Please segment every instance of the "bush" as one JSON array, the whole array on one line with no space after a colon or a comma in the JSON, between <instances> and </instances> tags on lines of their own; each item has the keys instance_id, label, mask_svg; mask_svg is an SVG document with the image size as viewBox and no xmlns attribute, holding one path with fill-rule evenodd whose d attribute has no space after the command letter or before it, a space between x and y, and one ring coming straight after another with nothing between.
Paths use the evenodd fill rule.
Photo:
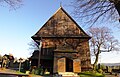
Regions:
<instances>
[{"instance_id":1,"label":"bush","mask_svg":"<svg viewBox=\"0 0 120 77\"><path fill-rule=\"evenodd\" d=\"M23 63L23 68L25 71L30 69L30 62L28 60L24 60L26 61Z\"/></svg>"},{"instance_id":2,"label":"bush","mask_svg":"<svg viewBox=\"0 0 120 77\"><path fill-rule=\"evenodd\" d=\"M104 70L100 69L97 71L102 74L104 72L102 71Z\"/></svg>"},{"instance_id":3,"label":"bush","mask_svg":"<svg viewBox=\"0 0 120 77\"><path fill-rule=\"evenodd\" d=\"M33 70L34 74L39 75L43 75L44 73L43 74L43 69L42 68L38 68Z\"/></svg>"},{"instance_id":4,"label":"bush","mask_svg":"<svg viewBox=\"0 0 120 77\"><path fill-rule=\"evenodd\" d=\"M38 69L36 69L35 72L36 75L40 75L40 70Z\"/></svg>"},{"instance_id":5,"label":"bush","mask_svg":"<svg viewBox=\"0 0 120 77\"><path fill-rule=\"evenodd\" d=\"M31 74L35 74L35 69L32 69Z\"/></svg>"},{"instance_id":6,"label":"bush","mask_svg":"<svg viewBox=\"0 0 120 77\"><path fill-rule=\"evenodd\" d=\"M31 67L31 71L30 69L31 74L35 74L35 72L36 66Z\"/></svg>"}]
</instances>

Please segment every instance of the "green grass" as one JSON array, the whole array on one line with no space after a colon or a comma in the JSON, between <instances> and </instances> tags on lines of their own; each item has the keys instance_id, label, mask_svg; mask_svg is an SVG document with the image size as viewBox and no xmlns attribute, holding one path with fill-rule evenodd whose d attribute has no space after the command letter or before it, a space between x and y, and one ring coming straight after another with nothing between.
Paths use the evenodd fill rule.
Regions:
<instances>
[{"instance_id":1,"label":"green grass","mask_svg":"<svg viewBox=\"0 0 120 77\"><path fill-rule=\"evenodd\" d=\"M81 77L105 77L103 74L99 73L87 72L83 72L79 74L80 76Z\"/></svg>"},{"instance_id":2,"label":"green grass","mask_svg":"<svg viewBox=\"0 0 120 77\"><path fill-rule=\"evenodd\" d=\"M14 72L17 74L25 74L25 73L18 71Z\"/></svg>"}]
</instances>

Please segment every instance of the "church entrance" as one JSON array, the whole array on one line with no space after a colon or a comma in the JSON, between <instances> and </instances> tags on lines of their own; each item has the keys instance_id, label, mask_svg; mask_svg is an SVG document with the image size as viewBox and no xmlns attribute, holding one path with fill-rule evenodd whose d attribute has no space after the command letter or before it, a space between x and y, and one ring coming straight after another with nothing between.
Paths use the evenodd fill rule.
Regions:
<instances>
[{"instance_id":1,"label":"church entrance","mask_svg":"<svg viewBox=\"0 0 120 77\"><path fill-rule=\"evenodd\" d=\"M66 58L66 72L73 72L73 60L72 60L68 58Z\"/></svg>"},{"instance_id":2,"label":"church entrance","mask_svg":"<svg viewBox=\"0 0 120 77\"><path fill-rule=\"evenodd\" d=\"M81 70L80 64L80 60L78 59L72 59L64 57L62 58L58 58L60 59L55 58L54 61L55 59L54 64L54 71L57 72L80 72Z\"/></svg>"}]
</instances>

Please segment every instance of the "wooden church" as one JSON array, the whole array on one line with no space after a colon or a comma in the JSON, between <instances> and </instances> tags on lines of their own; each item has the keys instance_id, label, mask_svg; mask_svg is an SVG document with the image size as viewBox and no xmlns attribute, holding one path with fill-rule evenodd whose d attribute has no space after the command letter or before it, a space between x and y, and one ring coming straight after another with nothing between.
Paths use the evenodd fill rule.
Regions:
<instances>
[{"instance_id":1,"label":"wooden church","mask_svg":"<svg viewBox=\"0 0 120 77\"><path fill-rule=\"evenodd\" d=\"M63 8L64 7L60 7L53 15L39 30L36 34L32 36L32 38L35 42L42 41L42 45L40 53L40 64L43 68L48 70L48 71L52 73L65 72L73 72L78 73L82 71L86 71L91 69L90 53L89 46L89 40L91 37L86 34L83 30L71 17ZM38 64L38 57L39 51L34 51L32 56L31 57L32 62L31 63L32 66L37 66Z\"/></svg>"}]
</instances>

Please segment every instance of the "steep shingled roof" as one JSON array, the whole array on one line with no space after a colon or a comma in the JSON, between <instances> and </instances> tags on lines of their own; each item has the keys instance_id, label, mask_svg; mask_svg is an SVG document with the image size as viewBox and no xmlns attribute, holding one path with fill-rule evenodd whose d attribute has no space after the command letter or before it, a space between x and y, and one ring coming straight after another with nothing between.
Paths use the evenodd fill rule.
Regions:
<instances>
[{"instance_id":1,"label":"steep shingled roof","mask_svg":"<svg viewBox=\"0 0 120 77\"><path fill-rule=\"evenodd\" d=\"M85 38L89 39L91 37L87 35L83 30L72 18L61 6L50 18L39 30L36 34L31 37L34 39L34 40L39 38L40 39L42 37L53 38L57 38L55 37L60 38L64 37L68 38L70 37L73 38Z\"/></svg>"}]
</instances>

